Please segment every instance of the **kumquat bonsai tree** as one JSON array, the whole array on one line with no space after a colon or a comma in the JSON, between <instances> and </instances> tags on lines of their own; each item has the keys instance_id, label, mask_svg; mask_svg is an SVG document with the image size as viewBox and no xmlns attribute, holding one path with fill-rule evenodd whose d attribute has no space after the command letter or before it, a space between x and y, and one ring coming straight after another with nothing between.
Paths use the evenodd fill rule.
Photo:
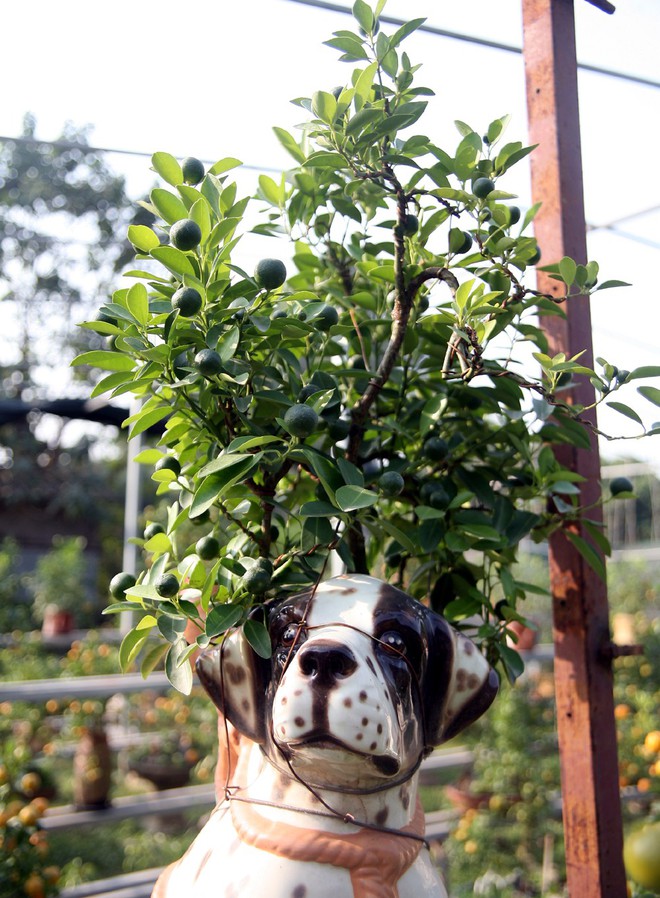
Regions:
<instances>
[{"instance_id":1,"label":"kumquat bonsai tree","mask_svg":"<svg viewBox=\"0 0 660 898\"><path fill-rule=\"evenodd\" d=\"M635 411L611 396L660 373L660 367L623 371L603 359L593 371L577 357L550 356L541 322L549 316L562 316L573 298L621 284L598 281L598 263L580 265L565 257L550 269L564 289L559 299L536 291L532 275L542 256L532 231L537 206L522 211L506 188L508 173L534 149L506 139L507 116L476 130L459 120L457 142L441 149L418 129L432 91L416 82L418 71L402 45L424 20L412 20L388 36L379 26L384 0L372 7L355 0L356 29L339 31L327 42L350 66L345 84L296 101L307 117L299 136L274 128L295 165L278 180L262 174L257 197L240 197L229 173L241 163L228 157L207 168L198 159L155 152L152 167L162 180L145 204L157 223L130 227L128 236L136 251L136 267L125 273L133 285L117 290L85 327L108 338L108 348L84 353L72 362L105 371L92 395L135 396L142 404L125 422L129 439L160 423L163 436L137 456L169 502L166 527L152 527L141 544L146 564L137 577L124 571L112 580L110 613L132 610L135 622L120 648L124 668L138 661L145 675L162 661L172 683L185 693L192 685L188 655L240 624L257 653L270 654L267 632L253 608L269 598L307 589L340 563L349 571L376 574L429 603L460 628L468 618L472 636L511 680L521 672L520 656L506 642L510 623L525 619L518 604L533 587L513 575L521 539L539 542L567 521L583 519L590 538L570 535L587 559L598 564L594 544L607 551L607 539L581 502L580 477L557 462L555 448L562 444L590 445L583 408L568 399L574 378L590 377L599 403L606 402L647 431ZM251 231L273 237L273 253L248 271L241 267L248 206L261 216ZM201 628L195 645L183 638L189 620ZM639 386L645 397L660 406L660 390ZM198 537L191 542L189 522L199 524Z\"/></svg>"}]
</instances>

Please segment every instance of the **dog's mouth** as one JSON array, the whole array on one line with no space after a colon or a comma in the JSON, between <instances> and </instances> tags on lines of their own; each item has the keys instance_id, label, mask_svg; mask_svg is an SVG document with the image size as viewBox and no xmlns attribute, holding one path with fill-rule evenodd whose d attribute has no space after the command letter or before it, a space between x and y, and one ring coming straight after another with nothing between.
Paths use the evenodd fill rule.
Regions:
<instances>
[{"instance_id":1,"label":"dog's mouth","mask_svg":"<svg viewBox=\"0 0 660 898\"><path fill-rule=\"evenodd\" d=\"M360 750L353 746L347 744L335 736L326 732L313 732L286 741L284 745L280 745L280 749L284 749L285 753L290 755L294 754L298 755L301 750L310 750L315 754L317 750L323 753L328 752L340 752L347 753L360 759L367 759L382 776L391 777L399 773L400 764L397 758L391 755L380 755Z\"/></svg>"}]
</instances>

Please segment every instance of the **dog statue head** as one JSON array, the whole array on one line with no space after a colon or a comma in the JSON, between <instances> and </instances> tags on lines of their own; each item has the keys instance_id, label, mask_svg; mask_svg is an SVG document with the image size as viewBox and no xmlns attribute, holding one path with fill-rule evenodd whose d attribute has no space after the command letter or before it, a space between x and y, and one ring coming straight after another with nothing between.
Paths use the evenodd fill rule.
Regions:
<instances>
[{"instance_id":1,"label":"dog statue head","mask_svg":"<svg viewBox=\"0 0 660 898\"><path fill-rule=\"evenodd\" d=\"M263 611L274 651L268 661L256 655L240 629L201 655L196 664L200 680L217 706L238 731L260 745L273 764L318 787L354 791L377 789L409 778L427 753L462 730L489 707L498 689L498 678L473 643L449 626L443 618L398 589L382 581L363 575L345 575L322 582L316 589L267 605Z\"/></svg>"}]
</instances>

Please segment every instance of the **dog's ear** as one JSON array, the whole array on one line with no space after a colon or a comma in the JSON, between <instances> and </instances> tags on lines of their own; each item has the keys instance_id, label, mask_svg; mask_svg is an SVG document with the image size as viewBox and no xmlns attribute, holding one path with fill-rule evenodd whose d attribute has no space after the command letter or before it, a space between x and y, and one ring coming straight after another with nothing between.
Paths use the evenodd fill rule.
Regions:
<instances>
[{"instance_id":1,"label":"dog's ear","mask_svg":"<svg viewBox=\"0 0 660 898\"><path fill-rule=\"evenodd\" d=\"M214 703L239 732L257 743L264 743L266 739L266 698L271 672L271 663L257 655L246 638L242 626L226 637L223 642L202 652L196 663L196 669L201 683Z\"/></svg>"},{"instance_id":2,"label":"dog's ear","mask_svg":"<svg viewBox=\"0 0 660 898\"><path fill-rule=\"evenodd\" d=\"M429 610L427 621L428 657L423 686L423 698L425 705L426 736L429 747L436 746L450 739L482 715L494 700L499 686L499 678L475 645L466 637L452 628L443 618Z\"/></svg>"}]
</instances>

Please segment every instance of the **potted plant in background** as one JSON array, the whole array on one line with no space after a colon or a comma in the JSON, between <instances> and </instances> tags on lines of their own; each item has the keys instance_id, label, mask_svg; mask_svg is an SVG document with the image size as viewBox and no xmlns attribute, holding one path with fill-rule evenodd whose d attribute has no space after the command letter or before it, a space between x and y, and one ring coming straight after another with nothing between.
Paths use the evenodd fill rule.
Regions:
<instances>
[{"instance_id":1,"label":"potted plant in background","mask_svg":"<svg viewBox=\"0 0 660 898\"><path fill-rule=\"evenodd\" d=\"M113 752L109 744L104 720L105 710L105 702L100 700L86 700L82 702L74 699L67 707L65 714L68 729L77 741L73 762L73 798L75 806L80 809L100 809L110 806L110 794L114 764Z\"/></svg>"},{"instance_id":2,"label":"potted plant in background","mask_svg":"<svg viewBox=\"0 0 660 898\"><path fill-rule=\"evenodd\" d=\"M85 539L78 537L67 538L59 536L54 538L52 550L38 559L34 572L28 579L28 584L33 596L33 611L35 619L41 623L43 636L47 638L69 633L84 619L89 603L89 595L86 580L86 563L84 555Z\"/></svg>"},{"instance_id":3,"label":"potted plant in background","mask_svg":"<svg viewBox=\"0 0 660 898\"><path fill-rule=\"evenodd\" d=\"M225 157L207 169L199 160L155 152L152 166L162 180L145 205L157 219L154 227L131 226L128 235L137 253L128 280L84 327L109 338L108 348L84 353L73 361L105 371L92 395L134 395L142 405L126 422L129 439L160 422L165 430L158 444L138 454L169 503L166 527L141 541L146 565L136 578L124 571L112 580L113 612L132 610L137 622L121 643L120 661L125 670L140 656L145 675L163 660L171 683L186 693L192 685L189 655L239 624L257 653L270 653L266 630L248 611L269 596L302 590L326 575L335 557L350 571L376 573L429 603L459 627L467 625L490 659L513 680L523 668L519 653L507 642L510 623L524 621L518 603L532 587L514 577L513 567L521 539L539 540L581 515L593 544L608 549L604 534L581 505L579 477L559 464L553 448L566 442L589 446L579 406L570 403L570 385L575 377L590 377L602 402L660 368L623 372L603 359L597 372L563 355L549 357L540 319L559 314L572 298L619 284L598 281L598 263L581 266L566 257L550 268L565 290L559 299L537 293L532 276L541 254L531 230L537 207L522 211L507 189L507 174L534 149L506 136L507 116L476 128L457 121L458 138L445 149L418 130L431 90L421 85L403 42L424 20L412 20L387 36L380 27L383 0L374 9L356 0L356 30L337 32L328 43L351 65L344 84L296 101L307 117L299 139L278 127L274 131L296 165L280 178L259 177L257 234L279 237L272 255L247 272L240 241L249 202L228 176L239 160ZM596 565L592 543L568 533L582 554ZM183 637L190 620L201 629L193 647ZM190 520L200 525L196 541L180 538Z\"/></svg>"}]
</instances>

